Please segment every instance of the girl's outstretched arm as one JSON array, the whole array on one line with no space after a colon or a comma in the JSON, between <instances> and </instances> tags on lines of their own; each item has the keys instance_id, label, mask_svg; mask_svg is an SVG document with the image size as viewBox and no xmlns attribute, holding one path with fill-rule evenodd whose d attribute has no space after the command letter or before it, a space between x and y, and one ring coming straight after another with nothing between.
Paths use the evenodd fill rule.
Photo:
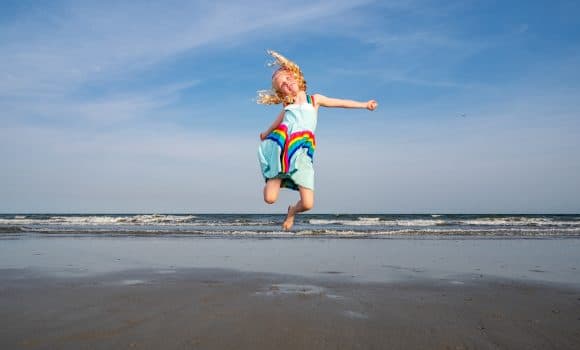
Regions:
<instances>
[{"instance_id":1,"label":"girl's outstretched arm","mask_svg":"<svg viewBox=\"0 0 580 350\"><path fill-rule=\"evenodd\" d=\"M283 108L282 110L276 118L270 127L265 131L260 133L260 140L265 140L268 135L275 129L277 128L282 121L284 116L285 111Z\"/></svg>"},{"instance_id":2,"label":"girl's outstretched arm","mask_svg":"<svg viewBox=\"0 0 580 350\"><path fill-rule=\"evenodd\" d=\"M378 106L378 104L375 100L371 100L364 102L355 101L351 100L341 99L327 97L319 94L315 94L314 98L316 102L319 106L329 107L350 108L365 108L373 112Z\"/></svg>"}]
</instances>

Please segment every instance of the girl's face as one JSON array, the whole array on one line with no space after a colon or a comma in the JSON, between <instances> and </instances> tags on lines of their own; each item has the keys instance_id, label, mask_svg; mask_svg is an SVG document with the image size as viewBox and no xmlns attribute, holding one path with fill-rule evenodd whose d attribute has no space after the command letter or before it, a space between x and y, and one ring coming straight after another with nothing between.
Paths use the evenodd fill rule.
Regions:
<instances>
[{"instance_id":1,"label":"girl's face","mask_svg":"<svg viewBox=\"0 0 580 350\"><path fill-rule=\"evenodd\" d=\"M274 75L273 80L273 85L275 89L281 93L286 96L295 96L299 91L299 87L297 82L293 74L289 71L284 70L280 70Z\"/></svg>"}]
</instances>

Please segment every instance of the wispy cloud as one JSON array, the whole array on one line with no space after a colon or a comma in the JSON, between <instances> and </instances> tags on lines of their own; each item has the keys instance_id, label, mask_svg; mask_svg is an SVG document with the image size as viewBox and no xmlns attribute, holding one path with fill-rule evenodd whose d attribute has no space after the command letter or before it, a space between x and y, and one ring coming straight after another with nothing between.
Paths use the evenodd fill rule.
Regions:
<instances>
[{"instance_id":1,"label":"wispy cloud","mask_svg":"<svg viewBox=\"0 0 580 350\"><path fill-rule=\"evenodd\" d=\"M65 10L47 14L34 12L21 21L0 25L6 39L0 47L0 56L4 58L1 70L3 78L0 82L0 95L7 97L49 95L59 96L82 83L94 79L114 79L175 56L208 45L231 45L232 41L240 42L249 39L250 35L300 31L300 24L323 17L335 16L365 2L342 1L337 3L309 2L307 12L300 3L275 4L259 2L255 3L231 2L204 3L190 2L148 4L124 3L66 3Z\"/></svg>"},{"instance_id":2,"label":"wispy cloud","mask_svg":"<svg viewBox=\"0 0 580 350\"><path fill-rule=\"evenodd\" d=\"M87 98L73 97L36 97L33 103L27 103L26 99L18 98L8 99L2 103L5 112L4 117L4 124L18 124L29 121L33 118L54 122L58 125L72 126L85 124L90 127L112 125L146 117L160 108L169 107L178 100L183 91L193 87L200 83L197 79L193 81L174 83L147 88L143 88L136 91L109 93L103 97L92 96Z\"/></svg>"},{"instance_id":3,"label":"wispy cloud","mask_svg":"<svg viewBox=\"0 0 580 350\"><path fill-rule=\"evenodd\" d=\"M136 93L124 93L99 100L84 102L80 102L75 105L69 102L68 105L73 107L79 113L79 117L83 118L94 123L102 123L124 121L142 116L155 109L173 104L178 98L181 92L198 84L199 80L182 83L176 83L158 87L154 89L150 89Z\"/></svg>"}]
</instances>

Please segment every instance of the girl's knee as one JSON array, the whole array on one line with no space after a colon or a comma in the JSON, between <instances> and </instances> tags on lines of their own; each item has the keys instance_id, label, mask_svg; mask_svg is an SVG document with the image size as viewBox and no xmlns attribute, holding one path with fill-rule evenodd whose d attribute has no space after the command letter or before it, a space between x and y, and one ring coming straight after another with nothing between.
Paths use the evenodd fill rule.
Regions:
<instances>
[{"instance_id":1,"label":"girl's knee","mask_svg":"<svg viewBox=\"0 0 580 350\"><path fill-rule=\"evenodd\" d=\"M268 193L264 193L264 201L268 204L273 204L275 203L277 199L277 195L276 194Z\"/></svg>"},{"instance_id":2,"label":"girl's knee","mask_svg":"<svg viewBox=\"0 0 580 350\"><path fill-rule=\"evenodd\" d=\"M264 196L264 201L268 204L274 204L276 201L280 190L281 180L279 179L272 179L268 180L264 188L263 194Z\"/></svg>"},{"instance_id":3,"label":"girl's knee","mask_svg":"<svg viewBox=\"0 0 580 350\"><path fill-rule=\"evenodd\" d=\"M311 210L314 206L314 201L310 199L304 200L306 199L302 199L301 202L302 209L305 211Z\"/></svg>"}]
</instances>

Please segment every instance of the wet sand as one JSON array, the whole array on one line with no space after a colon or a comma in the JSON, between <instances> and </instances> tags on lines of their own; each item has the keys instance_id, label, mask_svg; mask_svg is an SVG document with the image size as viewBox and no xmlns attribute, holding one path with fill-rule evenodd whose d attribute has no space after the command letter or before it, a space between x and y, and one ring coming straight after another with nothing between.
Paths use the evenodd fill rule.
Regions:
<instances>
[{"instance_id":1,"label":"wet sand","mask_svg":"<svg viewBox=\"0 0 580 350\"><path fill-rule=\"evenodd\" d=\"M580 343L580 289L561 286L500 279L466 277L461 280L428 279L399 282L352 282L340 277L340 271L327 271L319 279L288 275L245 272L221 269L162 269L132 270L80 277L57 277L27 269L5 269L0 271L0 348L7 349L263 349L575 349Z\"/></svg>"},{"instance_id":2,"label":"wet sand","mask_svg":"<svg viewBox=\"0 0 580 350\"><path fill-rule=\"evenodd\" d=\"M242 239L156 236L152 237L18 234L0 236L0 349L403 349L577 349L580 342L580 239L543 240L447 239Z\"/></svg>"}]
</instances>

